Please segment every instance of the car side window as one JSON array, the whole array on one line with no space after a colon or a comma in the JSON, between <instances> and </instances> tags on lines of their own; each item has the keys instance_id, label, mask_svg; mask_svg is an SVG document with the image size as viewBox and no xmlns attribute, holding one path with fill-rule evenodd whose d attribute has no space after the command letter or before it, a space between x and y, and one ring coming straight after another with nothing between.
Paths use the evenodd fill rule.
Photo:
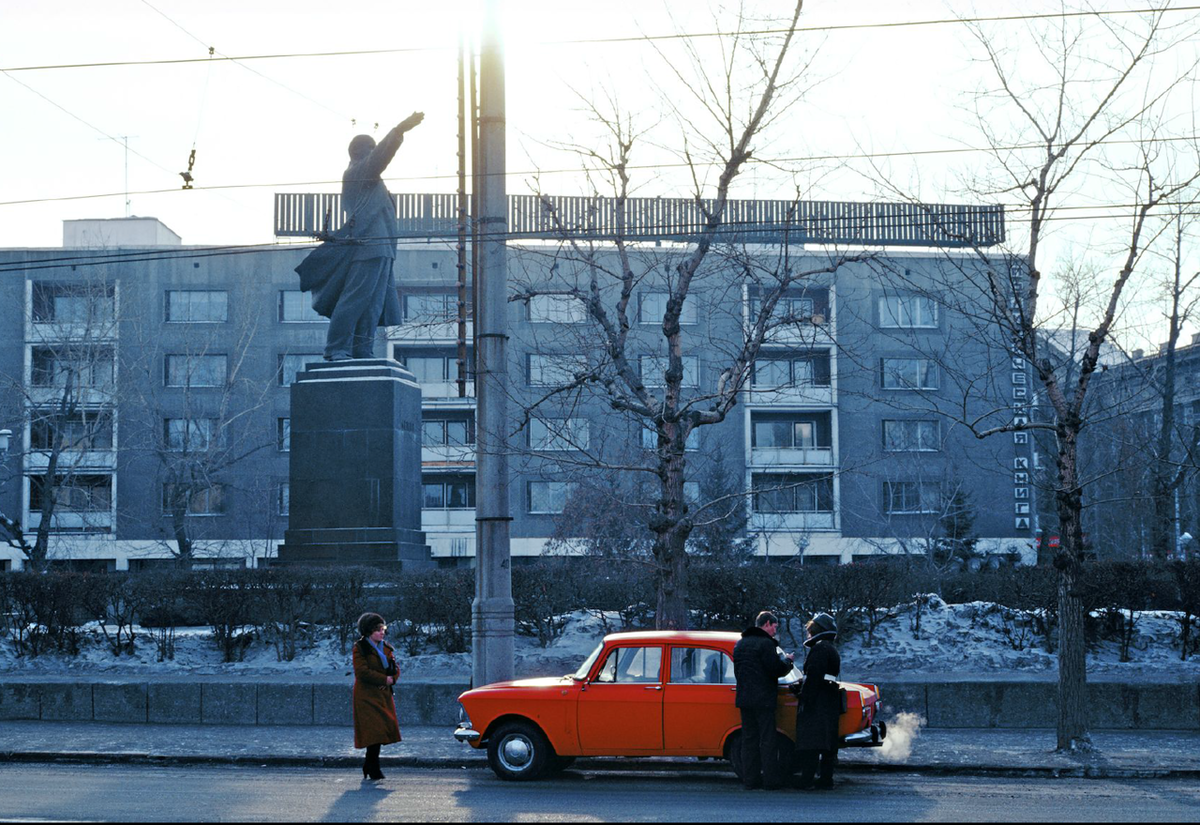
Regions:
<instances>
[{"instance_id":1,"label":"car side window","mask_svg":"<svg viewBox=\"0 0 1200 825\"><path fill-rule=\"evenodd\" d=\"M736 684L731 657L724 652L705 648L687 647L673 647L671 654L671 676L670 680L672 684Z\"/></svg>"},{"instance_id":2,"label":"car side window","mask_svg":"<svg viewBox=\"0 0 1200 825\"><path fill-rule=\"evenodd\" d=\"M662 648L657 646L651 647L629 647L617 648L611 651L598 673L595 681L599 683L657 683L660 679Z\"/></svg>"}]
</instances>

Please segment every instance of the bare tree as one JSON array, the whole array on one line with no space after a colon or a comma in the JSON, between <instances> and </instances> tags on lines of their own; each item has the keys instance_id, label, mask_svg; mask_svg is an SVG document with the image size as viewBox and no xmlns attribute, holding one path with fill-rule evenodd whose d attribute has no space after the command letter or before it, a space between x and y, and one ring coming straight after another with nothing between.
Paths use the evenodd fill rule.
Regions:
<instances>
[{"instance_id":1,"label":"bare tree","mask_svg":"<svg viewBox=\"0 0 1200 825\"><path fill-rule=\"evenodd\" d=\"M31 535L18 518L4 517L6 542L22 552L29 567L40 572L48 566L52 535L59 531L108 532L112 529L112 470L111 457L116 399L116 346L118 331L117 281L101 268L87 268L68 278L35 279L29 282L29 303L26 325L29 354L28 374L0 376L9 397L15 402L22 431L28 430L29 511L36 524Z\"/></svg>"},{"instance_id":2,"label":"bare tree","mask_svg":"<svg viewBox=\"0 0 1200 825\"><path fill-rule=\"evenodd\" d=\"M150 455L161 494L161 511L152 505L141 515L165 533L163 543L180 567L187 569L201 556L221 547L223 541L214 542L204 519L196 517L224 514L232 470L256 454L275 445L277 434L259 422L275 383L262 369L258 327L260 308L247 295L195 290L177 292L181 306L174 311L181 322L169 335L156 334L154 324L138 325L147 338L130 347L130 369L146 378L133 384L139 414L127 417L136 447L128 451L135 461ZM250 491L257 501L270 486L266 481ZM287 362L278 364L280 370L289 369Z\"/></svg>"},{"instance_id":3,"label":"bare tree","mask_svg":"<svg viewBox=\"0 0 1200 825\"><path fill-rule=\"evenodd\" d=\"M529 412L561 404L576 394L595 392L611 411L653 432L652 458L647 464L619 468L650 473L656 486L653 511L648 519L657 584L657 625L679 629L688 626L686 572L689 541L697 522L686 492L689 438L696 429L721 424L736 405L762 346L776 330L813 321L794 317L786 309L785 296L861 257L794 258L787 243L766 254L737 243L727 224L731 188L772 123L799 93L808 77L794 40L803 2L796 3L779 39L763 41L747 33L746 19L737 19L714 59L692 49L687 65L663 57L665 75L678 84L663 94L681 129L678 153L692 172L695 227L684 242L653 250L638 244L629 226L633 188L631 157L645 139L610 97L607 106L587 104L608 138L605 150L576 146L598 189L602 180L616 228L604 241L580 234L581 226L545 196L541 201L560 242L551 252L553 283L525 280L512 299L530 304L550 294L581 307L590 341L577 359L556 358L553 377L540 376L544 392L524 405ZM737 318L729 337L695 335L687 321L706 285L712 290L704 299ZM747 290L754 293L757 312L745 319L742 311ZM720 362L700 363L700 353L720 352ZM717 171L715 186L707 182L706 163ZM654 327L640 326L651 315Z\"/></svg>"},{"instance_id":4,"label":"bare tree","mask_svg":"<svg viewBox=\"0 0 1200 825\"><path fill-rule=\"evenodd\" d=\"M1193 191L1200 173L1194 146L1166 140L1169 108L1195 74L1195 62L1172 63L1173 49L1193 34L1194 22L1172 28L1162 8L1135 19L1071 16L1029 25L1017 41L1002 41L976 25L970 27L994 83L975 97L974 115L995 177L974 182L972 193L981 198L1018 201L1015 212L1025 228L1015 248L999 256L979 247L976 264L957 266L956 280L937 284L943 298L980 323L999 331L1014 357L1033 366L1037 403L1046 405L1039 417L998 409L984 415L959 415L978 438L1042 429L1051 438L1055 472L1052 492L1061 541L1052 558L1058 573L1060 631L1057 742L1062 751L1092 747L1088 733L1084 621L1080 581L1085 560L1084 521L1086 475L1080 450L1080 435L1106 413L1096 407L1090 389L1133 282L1170 219L1163 213ZM1056 274L1043 263L1045 245L1064 221L1076 221L1093 230L1094 217L1078 217L1062 208L1087 183L1101 182L1125 223L1122 235L1088 251L1100 274L1085 285L1099 293L1098 310L1088 313L1087 301L1071 301L1070 287L1056 295L1063 312L1054 312ZM1072 330L1066 340L1049 332L1057 325Z\"/></svg>"}]
</instances>

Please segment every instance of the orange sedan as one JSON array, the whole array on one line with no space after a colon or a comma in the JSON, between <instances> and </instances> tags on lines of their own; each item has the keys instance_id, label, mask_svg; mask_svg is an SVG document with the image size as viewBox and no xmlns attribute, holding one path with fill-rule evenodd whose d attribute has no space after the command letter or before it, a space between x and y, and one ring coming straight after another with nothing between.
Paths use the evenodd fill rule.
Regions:
<instances>
[{"instance_id":1,"label":"orange sedan","mask_svg":"<svg viewBox=\"0 0 1200 825\"><path fill-rule=\"evenodd\" d=\"M577 756L672 756L725 757L740 774L740 715L735 705L735 683L732 652L741 634L728 632L650 631L608 635L573 675L497 683L470 690L459 696L464 715L454 737L476 748L486 748L491 769L502 779L527 780L569 766ZM846 705L839 724L842 747L878 746L886 735L886 726L877 719L881 700L877 686L842 682ZM779 700L776 719L781 753L791 764L797 703L795 691L804 676L795 668L779 680Z\"/></svg>"}]
</instances>

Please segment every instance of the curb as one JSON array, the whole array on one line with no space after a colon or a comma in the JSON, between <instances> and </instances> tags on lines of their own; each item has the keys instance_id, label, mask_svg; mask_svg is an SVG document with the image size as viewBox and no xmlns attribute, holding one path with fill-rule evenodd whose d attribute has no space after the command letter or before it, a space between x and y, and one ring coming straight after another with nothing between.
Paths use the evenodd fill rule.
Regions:
<instances>
[{"instance_id":1,"label":"curb","mask_svg":"<svg viewBox=\"0 0 1200 825\"><path fill-rule=\"evenodd\" d=\"M181 766L254 766L343 769L360 768L362 758L347 756L297 756L209 755L199 754L173 755L132 752L102 753L98 752L4 751L0 753L0 763L123 765L168 767ZM838 766L838 773L861 774L917 774L933 776L970 776L1008 778L1062 779L1183 779L1200 780L1200 768L1168 769L1139 769L1095 766L1067 767L1038 766L1017 768L992 765L887 764L843 764ZM678 773L721 773L733 777L732 771L721 760L654 762L642 760L581 759L573 769L594 772L667 774ZM381 766L397 768L483 770L488 766L484 758L464 759L453 757L385 757L381 758Z\"/></svg>"}]
</instances>

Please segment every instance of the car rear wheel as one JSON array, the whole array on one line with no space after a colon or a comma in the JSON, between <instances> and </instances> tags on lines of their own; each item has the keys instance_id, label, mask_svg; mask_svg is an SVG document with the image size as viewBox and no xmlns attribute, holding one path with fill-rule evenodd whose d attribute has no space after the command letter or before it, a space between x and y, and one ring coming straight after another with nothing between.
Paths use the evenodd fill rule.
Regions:
<instances>
[{"instance_id":1,"label":"car rear wheel","mask_svg":"<svg viewBox=\"0 0 1200 825\"><path fill-rule=\"evenodd\" d=\"M550 743L538 728L531 723L518 721L503 724L488 740L488 762L495 774L503 780L524 781L535 779L544 773L554 755Z\"/></svg>"},{"instance_id":2,"label":"car rear wheel","mask_svg":"<svg viewBox=\"0 0 1200 825\"><path fill-rule=\"evenodd\" d=\"M777 762L784 778L792 776L797 771L797 764L794 741L778 731L776 735L777 755ZM739 730L731 736L726 747L726 756L739 780L743 779L743 769L741 748L742 734Z\"/></svg>"}]
</instances>

